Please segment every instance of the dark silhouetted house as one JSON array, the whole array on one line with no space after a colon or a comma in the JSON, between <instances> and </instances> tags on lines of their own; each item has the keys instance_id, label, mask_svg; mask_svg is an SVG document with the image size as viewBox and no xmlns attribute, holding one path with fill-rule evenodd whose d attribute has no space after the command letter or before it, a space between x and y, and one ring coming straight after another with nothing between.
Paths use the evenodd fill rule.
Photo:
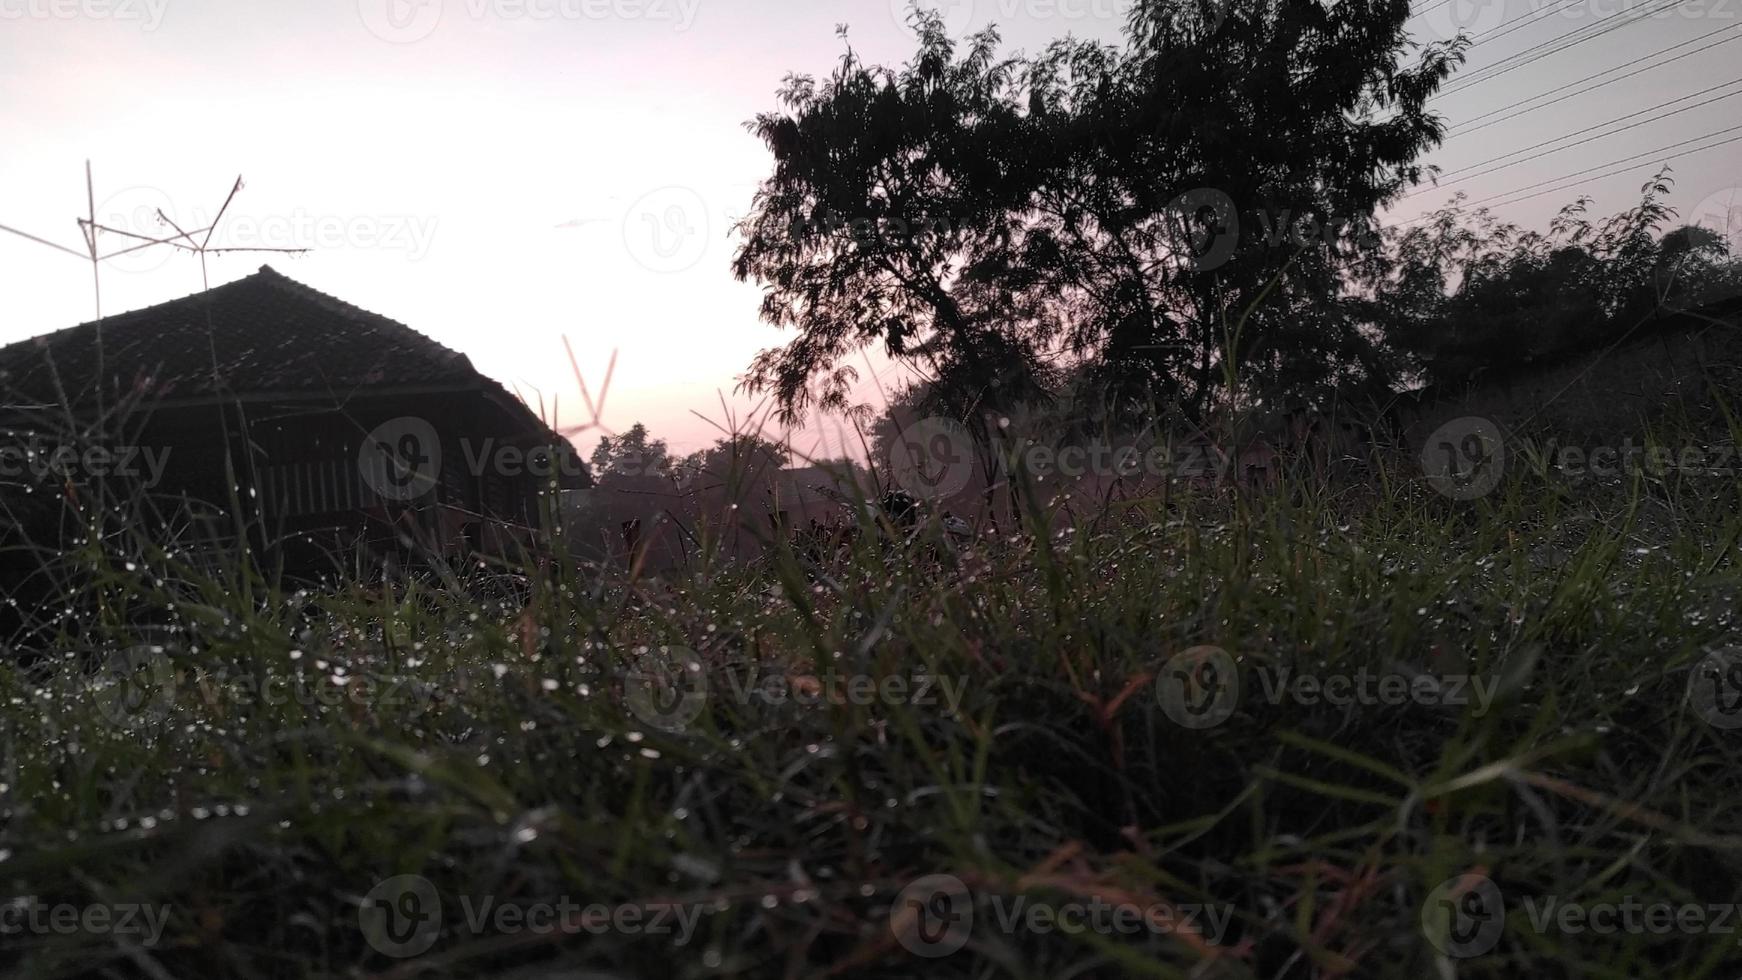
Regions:
<instances>
[{"instance_id":1,"label":"dark silhouetted house","mask_svg":"<svg viewBox=\"0 0 1742 980\"><path fill-rule=\"evenodd\" d=\"M418 548L454 556L524 544L555 492L592 485L572 447L502 386L477 372L467 358L392 320L357 308L262 267L255 275L194 295L0 348L0 485L14 503L33 498L37 527L13 506L0 531L0 547L69 533L52 503L144 498L161 530L257 544L298 568L317 566L327 555L355 556L357 546Z\"/></svg>"}]
</instances>

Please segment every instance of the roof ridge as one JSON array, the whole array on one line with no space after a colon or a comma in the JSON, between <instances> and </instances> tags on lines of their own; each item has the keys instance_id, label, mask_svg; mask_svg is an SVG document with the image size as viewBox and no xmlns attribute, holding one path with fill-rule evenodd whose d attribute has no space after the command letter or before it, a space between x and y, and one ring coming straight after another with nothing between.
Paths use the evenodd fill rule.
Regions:
<instances>
[{"instance_id":1,"label":"roof ridge","mask_svg":"<svg viewBox=\"0 0 1742 980\"><path fill-rule=\"evenodd\" d=\"M476 369L468 356L399 321L363 308L289 277L267 265L262 265L255 273L206 289L161 302L65 327L0 346L0 352L26 346L43 346L83 331L145 317L156 311L240 288L250 283L264 284L311 301L329 310L373 327L385 326L409 335L441 352L442 360L461 364L470 369Z\"/></svg>"},{"instance_id":2,"label":"roof ridge","mask_svg":"<svg viewBox=\"0 0 1742 980\"><path fill-rule=\"evenodd\" d=\"M449 360L457 360L469 368L474 367L467 355L445 345L410 326L385 315L368 310L284 275L264 263L255 274L237 282L256 278L283 291L301 295L335 312L378 326L383 324L411 335L443 352Z\"/></svg>"},{"instance_id":3,"label":"roof ridge","mask_svg":"<svg viewBox=\"0 0 1742 980\"><path fill-rule=\"evenodd\" d=\"M93 397L96 390L148 388L156 396L194 397L220 389L282 391L438 384L457 390L494 392L500 399L525 404L506 385L479 372L469 357L396 320L362 308L262 266L257 271L202 292L0 346L0 387L37 397Z\"/></svg>"},{"instance_id":4,"label":"roof ridge","mask_svg":"<svg viewBox=\"0 0 1742 980\"><path fill-rule=\"evenodd\" d=\"M108 325L117 321L142 315L167 307L236 287L256 277L257 273L233 281L160 302L60 328L0 346L0 352L29 345L36 346L45 344L53 338L61 337L102 325Z\"/></svg>"}]
</instances>

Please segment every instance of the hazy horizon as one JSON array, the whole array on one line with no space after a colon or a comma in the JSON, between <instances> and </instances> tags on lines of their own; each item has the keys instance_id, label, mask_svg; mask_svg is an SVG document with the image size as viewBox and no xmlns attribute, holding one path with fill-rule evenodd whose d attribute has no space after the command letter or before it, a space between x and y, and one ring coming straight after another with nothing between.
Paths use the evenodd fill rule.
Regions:
<instances>
[{"instance_id":1,"label":"hazy horizon","mask_svg":"<svg viewBox=\"0 0 1742 980\"><path fill-rule=\"evenodd\" d=\"M213 286L250 274L262 264L361 307L396 319L452 348L532 402L556 400L564 426L584 421L563 341L568 338L595 394L614 351L618 363L602 423L617 432L638 421L682 452L707 446L719 433L695 414L748 413L754 401L732 391L753 353L791 337L757 320L758 286L732 280L730 224L743 213L770 159L743 123L776 105L773 94L786 72L827 73L848 43L868 61L894 65L913 53L897 0L791 5L670 0L334 0L293 7L203 0L0 0L0 73L15 93L0 115L12 140L0 163L0 223L82 250L76 219L86 213L84 160L94 162L99 220L140 226L160 206L188 231L211 219L238 173L247 181L213 244L312 247L306 257L244 252L210 259ZM1713 84L1707 77L1732 49L1721 47L1586 97L1451 142L1429 158L1449 171ZM1451 124L1735 21L1742 3L1716 2L1697 15L1661 16L1434 103ZM90 264L12 236L0 235L0 344L92 319ZM1735 103L1717 102L1570 153L1560 153L1406 200L1393 214L1402 221L1465 190L1476 200L1735 123ZM957 33L999 22L1007 51L1034 50L1068 33L1117 43L1128 5L1124 0L957 0L942 6ZM143 307L200 290L198 261L163 249L106 263L102 280L105 314ZM1631 171L1498 210L1498 216L1540 228L1558 206L1589 192L1598 216L1633 204L1655 157ZM1678 161L1672 204L1689 213L1742 182L1734 146ZM1464 28L1480 34L1536 6L1458 0L1411 23L1423 40ZM1473 50L1465 74L1620 7L1612 3L1547 17ZM806 454L842 455L839 424L820 419L794 440ZM874 356L871 363L891 382L900 375ZM584 452L598 440L596 431L574 438ZM880 400L869 380L861 399Z\"/></svg>"}]
</instances>

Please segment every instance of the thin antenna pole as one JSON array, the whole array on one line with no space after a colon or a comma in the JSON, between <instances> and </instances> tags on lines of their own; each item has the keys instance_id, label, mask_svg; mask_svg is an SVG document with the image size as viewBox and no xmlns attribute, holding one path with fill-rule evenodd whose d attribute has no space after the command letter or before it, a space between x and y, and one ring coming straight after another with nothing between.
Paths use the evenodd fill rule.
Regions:
<instances>
[{"instance_id":1,"label":"thin antenna pole","mask_svg":"<svg viewBox=\"0 0 1742 980\"><path fill-rule=\"evenodd\" d=\"M174 230L174 234L156 237L98 223L95 208L94 180L92 163L88 158L85 162L87 190L87 216L77 219L84 239L83 252L0 223L0 233L9 234L90 262L92 267L95 315L98 326L98 362L101 375L102 355L101 322L103 318L100 269L102 261L161 245L197 255L201 263L202 285L210 290L207 255L246 252L305 254L309 249L253 247L213 248L209 246L215 234L217 226L245 184L241 175L236 179L212 223L205 227L191 230L183 229L159 209L157 213L162 222ZM99 236L105 233L131 240L129 244L105 256ZM607 386L611 377L608 370L606 381Z\"/></svg>"},{"instance_id":2,"label":"thin antenna pole","mask_svg":"<svg viewBox=\"0 0 1742 980\"><path fill-rule=\"evenodd\" d=\"M102 319L100 276L100 263L96 238L96 219L94 201L94 186L91 163L88 158L85 166L87 182L88 223L86 235L92 266L95 303L95 314L98 321Z\"/></svg>"},{"instance_id":3,"label":"thin antenna pole","mask_svg":"<svg viewBox=\"0 0 1742 980\"><path fill-rule=\"evenodd\" d=\"M95 331L96 369L94 384L98 420L106 418L105 402L106 368L100 280L100 263L94 197L94 184L91 161L87 158L85 165L87 184L88 223L86 229L92 265L94 296L96 311Z\"/></svg>"}]
</instances>

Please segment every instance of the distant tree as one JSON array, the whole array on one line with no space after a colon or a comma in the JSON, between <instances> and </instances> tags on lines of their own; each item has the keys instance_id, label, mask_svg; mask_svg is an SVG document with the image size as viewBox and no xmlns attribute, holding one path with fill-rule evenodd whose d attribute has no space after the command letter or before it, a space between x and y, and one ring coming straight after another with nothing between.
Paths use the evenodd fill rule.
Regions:
<instances>
[{"instance_id":1,"label":"distant tree","mask_svg":"<svg viewBox=\"0 0 1742 980\"><path fill-rule=\"evenodd\" d=\"M602 437L590 456L591 470L601 485L609 479L649 477L671 478L673 463L664 441L652 438L643 424L637 422L618 437Z\"/></svg>"},{"instance_id":2,"label":"distant tree","mask_svg":"<svg viewBox=\"0 0 1742 980\"><path fill-rule=\"evenodd\" d=\"M699 489L728 489L733 495L767 483L790 462L790 453L786 446L763 438L755 433L740 433L716 441L714 445L686 456L675 468L678 478L687 486Z\"/></svg>"},{"instance_id":3,"label":"distant tree","mask_svg":"<svg viewBox=\"0 0 1742 980\"><path fill-rule=\"evenodd\" d=\"M1394 235L1384 266L1366 283L1372 323L1413 361L1412 373L1425 382L1454 385L1469 382L1491 370L1523 367L1542 360L1587 351L1645 329L1662 316L1742 295L1742 265L1729 255L1724 240L1706 228L1684 226L1665 231L1675 216L1663 201L1672 186L1666 170L1643 186L1640 204L1597 223L1587 217L1589 199L1581 198L1562 208L1545 233L1498 221L1485 210L1466 216L1457 202L1420 224Z\"/></svg>"}]
</instances>

